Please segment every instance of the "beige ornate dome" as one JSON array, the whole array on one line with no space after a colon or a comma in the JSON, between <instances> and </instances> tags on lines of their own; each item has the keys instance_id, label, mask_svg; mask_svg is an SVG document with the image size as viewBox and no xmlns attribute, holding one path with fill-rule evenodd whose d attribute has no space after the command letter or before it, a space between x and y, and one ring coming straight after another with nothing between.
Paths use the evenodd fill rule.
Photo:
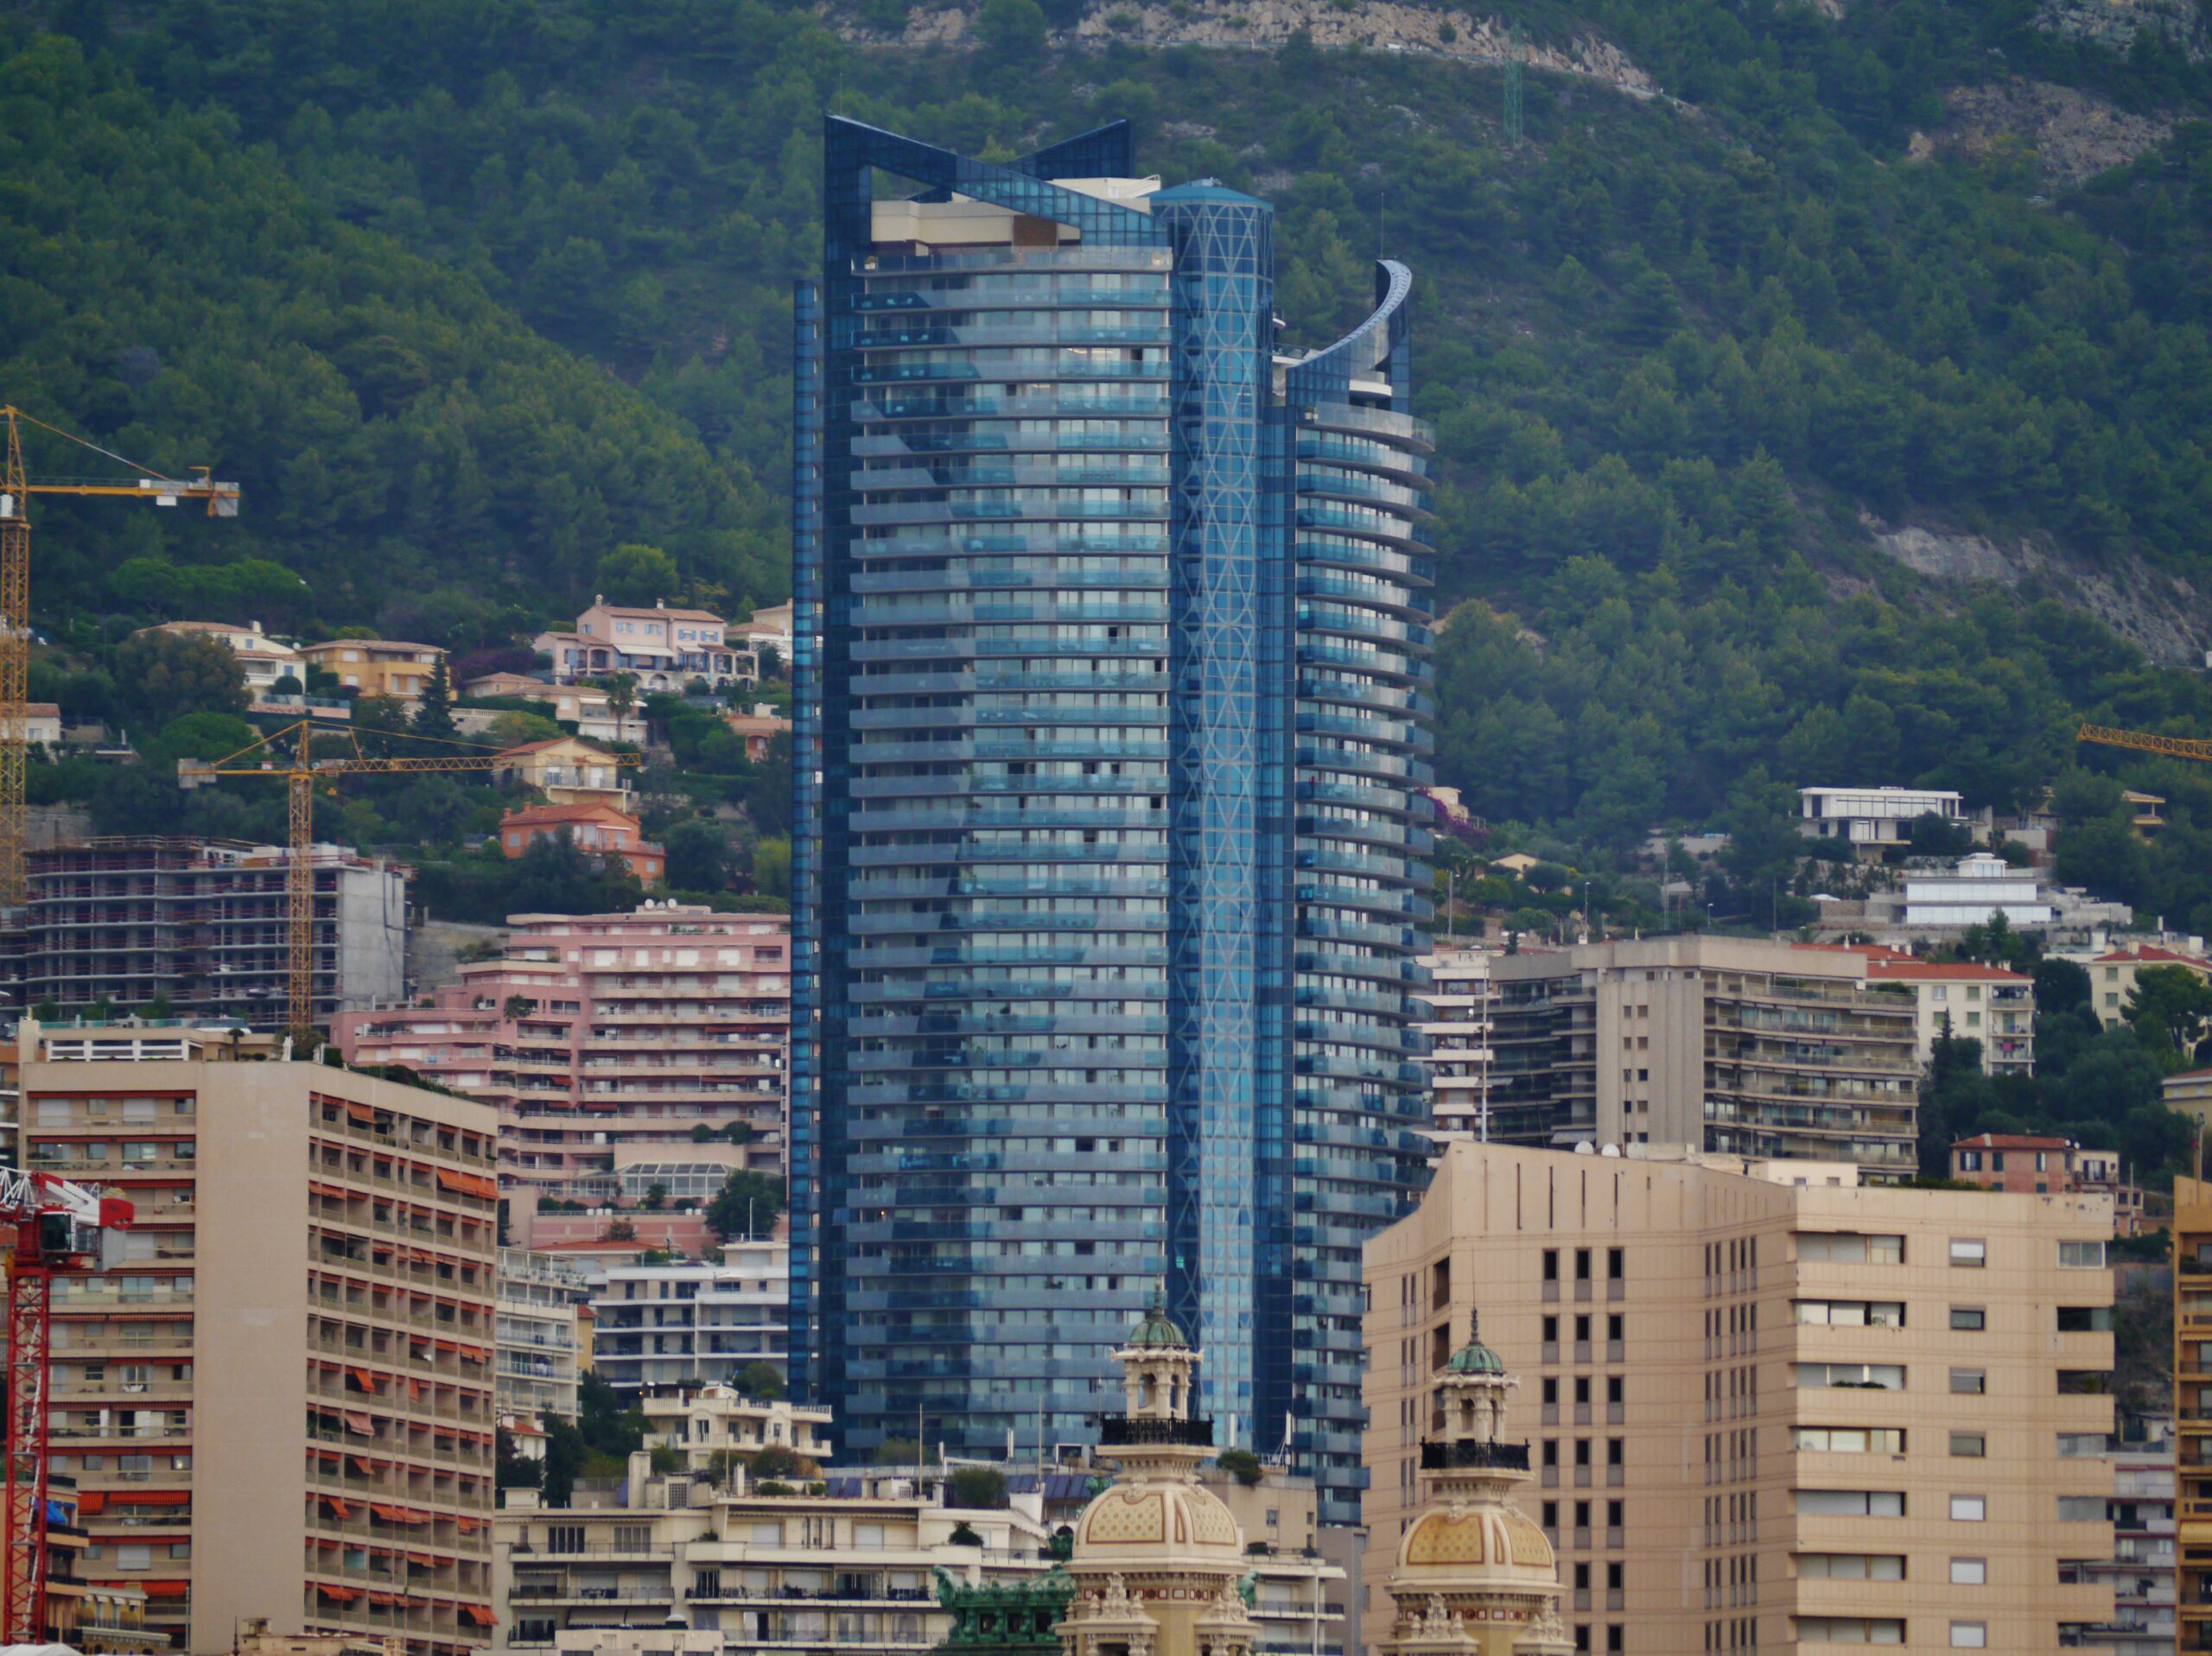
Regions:
<instances>
[{"instance_id":1,"label":"beige ornate dome","mask_svg":"<svg viewBox=\"0 0 2212 1656\"><path fill-rule=\"evenodd\" d=\"M1393 1583L1403 1582L1408 1589L1440 1592L1449 1597L1453 1585L1473 1583L1503 1583L1523 1579L1549 1587L1556 1582L1554 1551L1538 1525L1510 1507L1486 1506L1453 1511L1449 1507L1431 1510L1416 1520L1402 1539Z\"/></svg>"},{"instance_id":2,"label":"beige ornate dome","mask_svg":"<svg viewBox=\"0 0 2212 1656\"><path fill-rule=\"evenodd\" d=\"M1133 1572L1179 1560L1221 1560L1224 1564L1242 1568L1243 1546L1239 1530L1227 1507L1202 1485L1149 1482L1111 1488L1095 1499L1077 1523L1075 1536L1075 1556L1103 1566Z\"/></svg>"}]
</instances>

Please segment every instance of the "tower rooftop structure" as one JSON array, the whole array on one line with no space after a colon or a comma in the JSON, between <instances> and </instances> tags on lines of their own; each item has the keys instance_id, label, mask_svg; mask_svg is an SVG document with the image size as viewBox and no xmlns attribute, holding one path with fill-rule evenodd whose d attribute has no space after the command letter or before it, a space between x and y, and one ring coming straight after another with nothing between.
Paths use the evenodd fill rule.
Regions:
<instances>
[{"instance_id":1,"label":"tower rooftop structure","mask_svg":"<svg viewBox=\"0 0 2212 1656\"><path fill-rule=\"evenodd\" d=\"M1065 1656L1253 1656L1257 1635L1246 1598L1248 1566L1242 1532L1229 1508L1196 1479L1197 1468L1213 1455L1211 1421L1189 1414L1201 1358L1156 1298L1114 1356L1122 1371L1125 1411L1100 1419L1101 1451L1118 1467L1115 1483L1090 1502L1076 1526L1069 1570L1076 1592L1059 1631Z\"/></svg>"},{"instance_id":2,"label":"tower rooftop structure","mask_svg":"<svg viewBox=\"0 0 2212 1656\"><path fill-rule=\"evenodd\" d=\"M1397 1611L1391 1634L1381 1645L1385 1656L1548 1656L1573 1648L1558 1618L1559 1583L1554 1551L1540 1526L1515 1505L1513 1490L1530 1479L1529 1444L1505 1441L1502 1437L1507 1394L1519 1384L1497 1353L1482 1342L1471 1318L1469 1336L1437 1372L1432 1383L1433 1435L1422 1443L1421 1465L1428 1500L1402 1535L1388 1589Z\"/></svg>"}]
</instances>

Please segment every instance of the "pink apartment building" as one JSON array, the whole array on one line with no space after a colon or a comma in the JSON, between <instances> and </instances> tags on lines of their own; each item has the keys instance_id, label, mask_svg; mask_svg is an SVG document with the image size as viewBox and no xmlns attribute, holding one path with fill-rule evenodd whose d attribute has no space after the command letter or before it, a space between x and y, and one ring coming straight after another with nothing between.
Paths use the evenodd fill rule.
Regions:
<instances>
[{"instance_id":1,"label":"pink apartment building","mask_svg":"<svg viewBox=\"0 0 2212 1656\"><path fill-rule=\"evenodd\" d=\"M583 917L512 916L504 959L463 965L460 982L440 987L423 1005L342 1015L334 1036L346 1063L395 1065L500 1108L499 1175L505 1190L604 1205L618 1196L613 1158L616 1145L690 1145L700 1125L720 1137L734 1123L751 1127L746 1161L761 1171L780 1171L784 1158L790 991L789 922L780 915L717 914L704 907L649 902L634 912Z\"/></svg>"}]
</instances>

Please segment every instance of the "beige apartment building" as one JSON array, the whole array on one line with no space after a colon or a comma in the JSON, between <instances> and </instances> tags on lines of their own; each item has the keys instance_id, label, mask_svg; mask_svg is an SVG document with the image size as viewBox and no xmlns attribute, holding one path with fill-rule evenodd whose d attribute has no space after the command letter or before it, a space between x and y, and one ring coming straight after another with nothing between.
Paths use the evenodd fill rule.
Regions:
<instances>
[{"instance_id":1,"label":"beige apartment building","mask_svg":"<svg viewBox=\"0 0 2212 1656\"><path fill-rule=\"evenodd\" d=\"M2174 1181L2172 1222L2175 1310L2174 1395L2177 1437L2175 1492L2177 1651L2184 1653L2212 1651L2212 1182L2179 1177Z\"/></svg>"},{"instance_id":2,"label":"beige apartment building","mask_svg":"<svg viewBox=\"0 0 2212 1656\"><path fill-rule=\"evenodd\" d=\"M307 663L335 675L342 688L361 697L384 696L412 708L419 701L445 652L435 646L414 642L381 639L340 638L300 646L299 656Z\"/></svg>"},{"instance_id":3,"label":"beige apartment building","mask_svg":"<svg viewBox=\"0 0 2212 1656\"><path fill-rule=\"evenodd\" d=\"M1422 1206L1367 1245L1367 1603L1375 1605L1403 1526L1414 1513L1430 1380L1479 1319L1479 1337L1521 1376L1504 1437L1529 1443L1541 1524L1557 1550L1576 1649L1656 1656L1888 1644L1916 1653L1979 1648L2026 1656L2101 1642L2089 1631L2110 1621L2113 1462L2101 1458L2112 1425L2108 1197L1890 1189L1859 1183L1851 1164L1580 1155L1458 1141L1448 1147Z\"/></svg>"},{"instance_id":4,"label":"beige apartment building","mask_svg":"<svg viewBox=\"0 0 2212 1656\"><path fill-rule=\"evenodd\" d=\"M273 1631L399 1638L410 1653L461 1653L483 1642L492 1621L489 1519L493 1509L496 1114L476 1103L289 1058L275 1041L186 1030L43 1029L22 1025L21 1164L113 1188L135 1203L137 1218L111 1266L56 1284L53 1334L53 1471L76 1482L82 1579L142 1589L149 1621L188 1653L226 1651L247 1617L266 1617Z\"/></svg>"},{"instance_id":5,"label":"beige apartment building","mask_svg":"<svg viewBox=\"0 0 2212 1656\"><path fill-rule=\"evenodd\" d=\"M1491 1083L1492 1020L1497 988L1491 969L1494 952L1478 946L1446 944L1420 962L1430 972L1431 984L1426 998L1432 1012L1421 1027L1429 1047L1421 1062L1427 1072L1433 1122L1436 1133L1486 1138Z\"/></svg>"},{"instance_id":6,"label":"beige apartment building","mask_svg":"<svg viewBox=\"0 0 2212 1656\"><path fill-rule=\"evenodd\" d=\"M1751 1158L1851 1161L1870 1177L1910 1177L1916 1167L1916 1013L1913 1000L1871 983L1866 953L1760 940L1691 936L1604 942L1493 958L1487 1092L1491 1140L1556 1148L1679 1145Z\"/></svg>"}]
</instances>

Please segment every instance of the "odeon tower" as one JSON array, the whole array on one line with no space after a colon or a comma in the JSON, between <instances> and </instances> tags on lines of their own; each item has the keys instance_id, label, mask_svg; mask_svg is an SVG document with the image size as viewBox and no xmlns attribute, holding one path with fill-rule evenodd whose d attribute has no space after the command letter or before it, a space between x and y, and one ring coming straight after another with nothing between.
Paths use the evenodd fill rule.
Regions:
<instances>
[{"instance_id":1,"label":"odeon tower","mask_svg":"<svg viewBox=\"0 0 2212 1656\"><path fill-rule=\"evenodd\" d=\"M1276 351L1270 206L1209 180L1168 188L1135 174L1126 123L995 164L837 117L826 124L824 268L797 296L794 931L791 1079L791 1359L796 1388L836 1410L847 1459L897 1437L1025 1457L1091 1437L1118 1384L1103 1356L1164 1279L1169 1310L1210 1355L1196 1410L1225 1444L1291 1449L1335 1522L1357 1520L1362 1241L1408 1209L1424 1175L1415 924L1425 910L1431 599L1427 428L1410 416L1406 268L1381 262L1372 314L1335 345L1303 355Z\"/></svg>"}]
</instances>

